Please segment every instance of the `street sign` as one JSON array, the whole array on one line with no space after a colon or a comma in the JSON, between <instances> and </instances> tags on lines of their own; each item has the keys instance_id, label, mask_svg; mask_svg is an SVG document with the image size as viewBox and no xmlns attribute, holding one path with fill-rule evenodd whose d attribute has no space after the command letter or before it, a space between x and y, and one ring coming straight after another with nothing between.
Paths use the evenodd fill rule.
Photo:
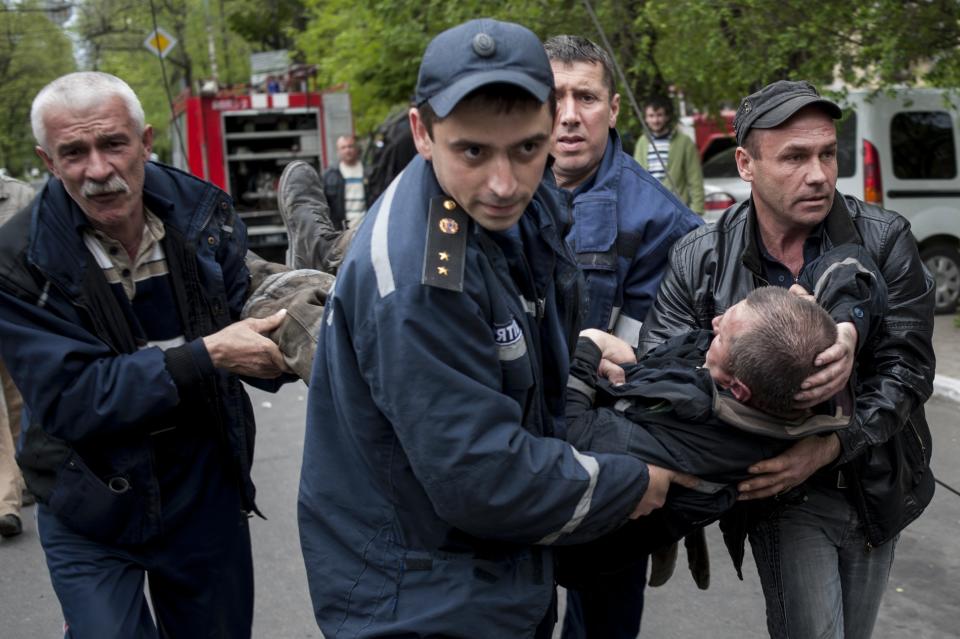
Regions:
<instances>
[{"instance_id":1,"label":"street sign","mask_svg":"<svg viewBox=\"0 0 960 639\"><path fill-rule=\"evenodd\" d=\"M148 50L164 59L177 44L177 40L165 30L159 27L146 38L143 44Z\"/></svg>"}]
</instances>

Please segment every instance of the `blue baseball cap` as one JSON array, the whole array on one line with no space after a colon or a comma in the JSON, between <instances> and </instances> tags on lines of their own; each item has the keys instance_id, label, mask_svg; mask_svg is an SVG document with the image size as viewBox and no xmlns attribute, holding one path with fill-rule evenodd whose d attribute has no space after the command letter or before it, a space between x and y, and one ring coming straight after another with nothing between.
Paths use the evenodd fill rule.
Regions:
<instances>
[{"instance_id":1,"label":"blue baseball cap","mask_svg":"<svg viewBox=\"0 0 960 639\"><path fill-rule=\"evenodd\" d=\"M459 25L437 35L428 45L421 62L415 97L417 106L428 103L438 117L446 117L466 95L483 86L500 83L515 85L527 91L540 102L545 102L554 86L553 72L541 41L531 30L517 24L489 19L475 19Z\"/></svg>"}]
</instances>

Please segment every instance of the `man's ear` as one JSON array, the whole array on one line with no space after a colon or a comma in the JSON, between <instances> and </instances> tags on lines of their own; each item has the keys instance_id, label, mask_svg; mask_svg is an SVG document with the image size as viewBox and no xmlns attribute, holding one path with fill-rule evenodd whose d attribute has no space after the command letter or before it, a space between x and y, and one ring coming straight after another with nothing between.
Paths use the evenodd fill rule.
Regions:
<instances>
[{"instance_id":1,"label":"man's ear","mask_svg":"<svg viewBox=\"0 0 960 639\"><path fill-rule=\"evenodd\" d=\"M42 147L38 145L35 149L36 154L42 159L49 172L54 176L59 177L59 176L49 155L44 151Z\"/></svg>"},{"instance_id":2,"label":"man's ear","mask_svg":"<svg viewBox=\"0 0 960 639\"><path fill-rule=\"evenodd\" d=\"M141 139L145 152L145 160L149 160L153 145L154 133L152 126L148 124L144 127Z\"/></svg>"},{"instance_id":3,"label":"man's ear","mask_svg":"<svg viewBox=\"0 0 960 639\"><path fill-rule=\"evenodd\" d=\"M744 147L740 146L736 148L735 157L737 167L739 175L745 182L753 182L753 164L754 160L748 151Z\"/></svg>"},{"instance_id":4,"label":"man's ear","mask_svg":"<svg viewBox=\"0 0 960 639\"><path fill-rule=\"evenodd\" d=\"M609 123L608 121L609 128L615 128L620 108L620 94L614 94L611 99L610 104L611 107L610 112Z\"/></svg>"},{"instance_id":5,"label":"man's ear","mask_svg":"<svg viewBox=\"0 0 960 639\"><path fill-rule=\"evenodd\" d=\"M735 399L742 403L747 403L752 395L751 391L742 381L735 377L734 377L728 387Z\"/></svg>"},{"instance_id":6,"label":"man's ear","mask_svg":"<svg viewBox=\"0 0 960 639\"><path fill-rule=\"evenodd\" d=\"M425 160L432 161L432 141L421 116L418 109L414 107L409 110L409 119L411 130L418 153L423 156Z\"/></svg>"}]
</instances>

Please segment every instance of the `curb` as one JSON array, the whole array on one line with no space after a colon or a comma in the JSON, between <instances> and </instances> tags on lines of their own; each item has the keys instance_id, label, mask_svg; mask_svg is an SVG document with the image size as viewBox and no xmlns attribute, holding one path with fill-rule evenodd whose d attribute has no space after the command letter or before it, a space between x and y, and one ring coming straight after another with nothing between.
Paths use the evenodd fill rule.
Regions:
<instances>
[{"instance_id":1,"label":"curb","mask_svg":"<svg viewBox=\"0 0 960 639\"><path fill-rule=\"evenodd\" d=\"M942 375L936 375L933 384L933 395L938 396L960 403L960 380L950 377Z\"/></svg>"}]
</instances>

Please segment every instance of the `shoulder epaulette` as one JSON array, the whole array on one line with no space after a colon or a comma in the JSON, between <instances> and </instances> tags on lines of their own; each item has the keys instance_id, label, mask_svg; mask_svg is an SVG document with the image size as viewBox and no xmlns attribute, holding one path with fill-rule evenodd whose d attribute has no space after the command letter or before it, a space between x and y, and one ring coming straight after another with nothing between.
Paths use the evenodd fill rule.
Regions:
<instances>
[{"instance_id":1,"label":"shoulder epaulette","mask_svg":"<svg viewBox=\"0 0 960 639\"><path fill-rule=\"evenodd\" d=\"M426 243L421 284L461 292L463 288L465 257L469 216L453 199L442 195L431 199L427 226Z\"/></svg>"}]
</instances>

